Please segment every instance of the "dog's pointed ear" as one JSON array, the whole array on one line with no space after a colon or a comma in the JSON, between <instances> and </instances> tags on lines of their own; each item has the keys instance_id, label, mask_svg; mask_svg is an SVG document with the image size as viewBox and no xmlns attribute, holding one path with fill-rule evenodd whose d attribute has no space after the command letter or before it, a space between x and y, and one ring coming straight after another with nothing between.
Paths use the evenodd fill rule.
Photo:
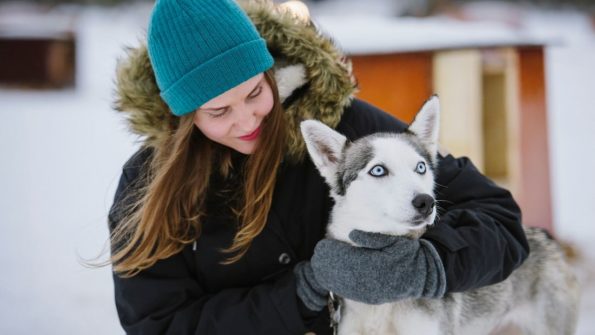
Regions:
<instances>
[{"instance_id":1,"label":"dog's pointed ear","mask_svg":"<svg viewBox=\"0 0 595 335\"><path fill-rule=\"evenodd\" d=\"M437 95L433 95L430 99L426 101L415 117L414 121L409 126L408 130L416 135L421 141L425 148L431 156L431 157L435 163L438 151L438 144L440 120L440 110L439 99Z\"/></svg>"},{"instance_id":2,"label":"dog's pointed ear","mask_svg":"<svg viewBox=\"0 0 595 335\"><path fill-rule=\"evenodd\" d=\"M341 134L332 129L321 122L314 120L307 120L300 123L302 134L306 144L309 155L317 168L330 186L334 187L336 182L335 178L337 167L339 161L344 147L347 142L347 138Z\"/></svg>"}]
</instances>

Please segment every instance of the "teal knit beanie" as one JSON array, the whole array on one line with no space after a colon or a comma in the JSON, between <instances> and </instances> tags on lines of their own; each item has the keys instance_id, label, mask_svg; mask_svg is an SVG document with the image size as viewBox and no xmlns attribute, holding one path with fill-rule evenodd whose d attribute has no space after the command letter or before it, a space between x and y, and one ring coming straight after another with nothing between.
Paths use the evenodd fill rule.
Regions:
<instances>
[{"instance_id":1,"label":"teal knit beanie","mask_svg":"<svg viewBox=\"0 0 595 335\"><path fill-rule=\"evenodd\" d=\"M265 40L260 36L251 20L233 0L158 0L151 15L148 32L148 53L162 97L175 115L179 116L192 112L211 99L217 96L272 67L274 61L267 48Z\"/></svg>"}]
</instances>

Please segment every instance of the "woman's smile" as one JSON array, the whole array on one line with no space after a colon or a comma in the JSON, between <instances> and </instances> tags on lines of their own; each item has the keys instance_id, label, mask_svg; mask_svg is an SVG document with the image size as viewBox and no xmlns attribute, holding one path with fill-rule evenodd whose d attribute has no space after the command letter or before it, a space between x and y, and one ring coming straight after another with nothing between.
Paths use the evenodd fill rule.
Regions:
<instances>
[{"instance_id":1,"label":"woman's smile","mask_svg":"<svg viewBox=\"0 0 595 335\"><path fill-rule=\"evenodd\" d=\"M239 137L241 140L248 141L252 141L257 139L260 134L261 130L261 127L259 126L252 132L246 135Z\"/></svg>"}]
</instances>

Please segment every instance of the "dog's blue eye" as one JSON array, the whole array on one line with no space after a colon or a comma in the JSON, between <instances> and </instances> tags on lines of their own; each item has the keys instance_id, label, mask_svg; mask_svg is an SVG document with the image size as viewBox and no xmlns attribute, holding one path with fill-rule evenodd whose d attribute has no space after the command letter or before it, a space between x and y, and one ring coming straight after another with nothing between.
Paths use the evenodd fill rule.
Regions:
<instances>
[{"instance_id":1,"label":"dog's blue eye","mask_svg":"<svg viewBox=\"0 0 595 335\"><path fill-rule=\"evenodd\" d=\"M369 174L375 177L381 177L387 175L387 171L384 166L380 165L375 165L370 169Z\"/></svg>"},{"instance_id":2,"label":"dog's blue eye","mask_svg":"<svg viewBox=\"0 0 595 335\"><path fill-rule=\"evenodd\" d=\"M425 174L426 172L426 164L423 162L419 162L416 167L416 172L420 174Z\"/></svg>"}]
</instances>

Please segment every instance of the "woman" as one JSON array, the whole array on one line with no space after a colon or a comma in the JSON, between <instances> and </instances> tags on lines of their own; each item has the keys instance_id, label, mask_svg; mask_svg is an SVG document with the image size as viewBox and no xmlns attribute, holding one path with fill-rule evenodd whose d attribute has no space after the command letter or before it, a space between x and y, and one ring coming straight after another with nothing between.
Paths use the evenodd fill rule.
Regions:
<instances>
[{"instance_id":1,"label":"woman","mask_svg":"<svg viewBox=\"0 0 595 335\"><path fill-rule=\"evenodd\" d=\"M429 244L400 238L390 246L404 250L385 267L363 264L350 276L350 283L365 279L366 272L381 273L383 278L404 278L412 284L404 289L369 286L365 291L347 282L333 287L333 274L358 262L358 250L340 242L323 238L331 204L325 183L307 157L298 122L315 117L353 140L377 131L405 131L405 124L353 97L355 87L350 68L329 40L319 35L315 28L266 2L253 3L242 10L231 0L159 0L152 11L147 45L132 50L119 67L117 109L127 113L132 130L146 138L143 147L125 164L109 217L110 221L116 302L121 323L128 334L275 334L330 333L329 312L325 307L329 290L351 299L371 303L380 303L370 298L381 292L387 302L409 297L441 297L444 293L471 289L503 280L527 257L528 247L520 223L520 210L508 191L499 188L479 173L468 159L440 156L436 194L441 204L440 220L423 237ZM402 271L382 273L387 267ZM374 240L375 235L353 237Z\"/></svg>"}]
</instances>

